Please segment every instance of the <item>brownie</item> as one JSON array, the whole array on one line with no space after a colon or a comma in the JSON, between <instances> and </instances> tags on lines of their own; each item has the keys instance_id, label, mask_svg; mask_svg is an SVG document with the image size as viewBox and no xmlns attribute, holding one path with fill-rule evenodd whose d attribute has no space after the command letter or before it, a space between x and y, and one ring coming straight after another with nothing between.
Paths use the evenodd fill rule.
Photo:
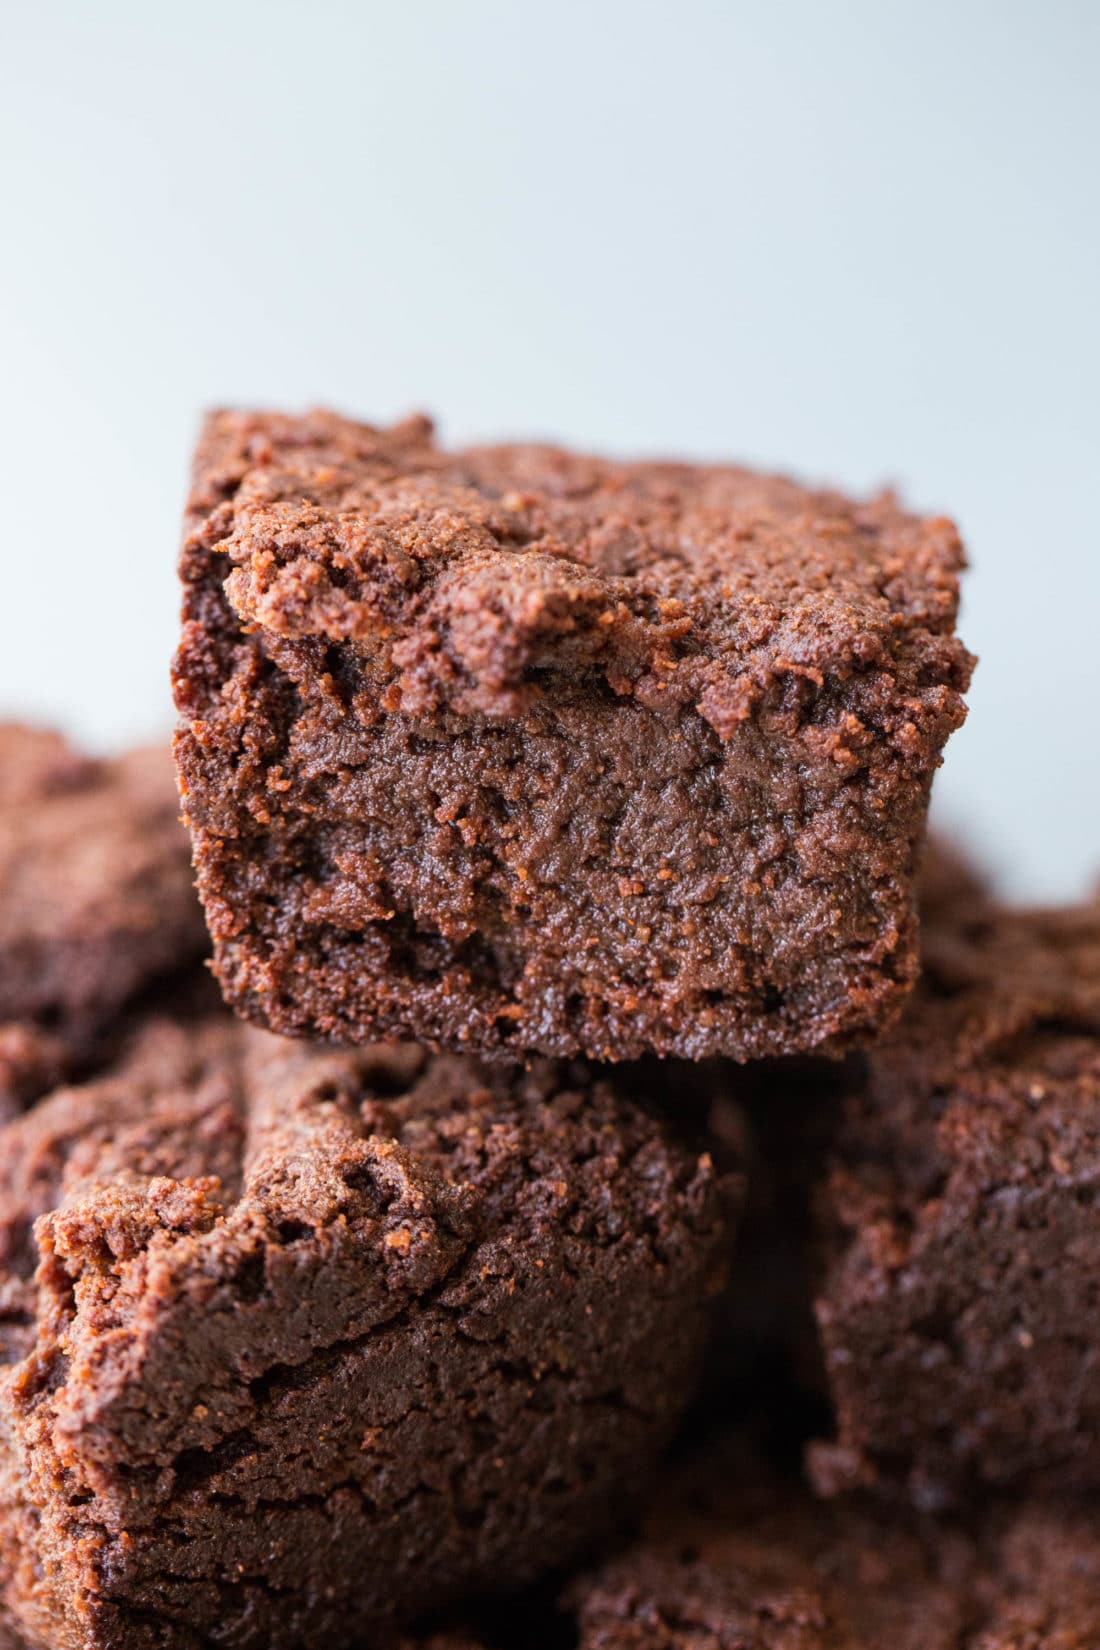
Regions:
<instances>
[{"instance_id":1,"label":"brownie","mask_svg":"<svg viewBox=\"0 0 1100 1650\"><path fill-rule=\"evenodd\" d=\"M870 1054L843 1099L815 1203L821 1275L817 1313L837 1423L835 1440L815 1447L811 1460L822 1490L873 1482L934 1506L986 1486L1024 1480L1051 1488L1100 1487L1100 904L1025 912L970 900L926 923L924 979L898 1030Z\"/></svg>"},{"instance_id":2,"label":"brownie","mask_svg":"<svg viewBox=\"0 0 1100 1650\"><path fill-rule=\"evenodd\" d=\"M579 1551L638 1491L690 1395L728 1247L728 1189L687 1127L638 1094L654 1076L540 1061L526 1071L402 1045L336 1053L278 1040L219 1013L204 1020L149 1020L96 1080L53 1094L0 1130L0 1597L33 1647L187 1650L211 1642L258 1650L376 1643L387 1623L458 1604L465 1596L524 1584Z\"/></svg>"},{"instance_id":3,"label":"brownie","mask_svg":"<svg viewBox=\"0 0 1100 1650\"><path fill-rule=\"evenodd\" d=\"M702 1460L667 1483L636 1544L569 1588L567 1605L578 1621L577 1650L1094 1650L1100 1639L1100 1544L1095 1507L1030 1503L994 1507L965 1524L938 1524L911 1514L887 1518L865 1502L828 1507L735 1445L710 1442Z\"/></svg>"},{"instance_id":4,"label":"brownie","mask_svg":"<svg viewBox=\"0 0 1100 1650\"><path fill-rule=\"evenodd\" d=\"M368 1645L360 1644L355 1650L528 1650L528 1642L525 1636L526 1624L519 1618L508 1624L511 1630L503 1639L498 1634L487 1638L475 1629L414 1632L394 1635L386 1634ZM29 1643L0 1617L0 1650L33 1650Z\"/></svg>"},{"instance_id":5,"label":"brownie","mask_svg":"<svg viewBox=\"0 0 1100 1650\"><path fill-rule=\"evenodd\" d=\"M512 1636L502 1639L498 1637L486 1638L475 1630L436 1631L417 1632L395 1636L386 1635L381 1639L375 1639L368 1645L358 1645L355 1650L528 1650L528 1642L525 1637L525 1624L518 1619L514 1625ZM0 1650L32 1650L27 1642L0 1618Z\"/></svg>"},{"instance_id":6,"label":"brownie","mask_svg":"<svg viewBox=\"0 0 1100 1650\"><path fill-rule=\"evenodd\" d=\"M126 1004L152 982L197 960L207 946L201 910L194 894L187 833L182 829L169 756L162 748L141 749L101 760L77 752L57 733L9 723L0 725L0 1117L7 1115L76 1070L96 1050Z\"/></svg>"},{"instance_id":7,"label":"brownie","mask_svg":"<svg viewBox=\"0 0 1100 1650\"><path fill-rule=\"evenodd\" d=\"M706 1383L715 1400L734 1405L765 1390L781 1391L824 1427L829 1421L820 1343L813 1307L817 1279L818 1225L813 1207L848 1095L864 1086L866 1070L861 1054L851 1054L843 1062L808 1056L736 1066L717 1060L705 1065L712 1149L719 1163L727 1143L748 1186L738 1234L738 1261L717 1318L715 1343L707 1360ZM918 886L922 931L927 946L942 949L948 928L987 908L991 895L981 871L955 843L935 833L926 840L920 859Z\"/></svg>"},{"instance_id":8,"label":"brownie","mask_svg":"<svg viewBox=\"0 0 1100 1650\"><path fill-rule=\"evenodd\" d=\"M963 550L950 521L908 515L887 495L863 503L730 466L611 462L529 444L443 452L424 418L381 431L322 411L300 417L226 412L211 415L199 441L183 541L184 627L175 667L177 766L225 998L244 1016L281 1032L359 1043L386 1032L480 1054L757 1056L851 1045L891 1019L915 977L914 869L933 772L948 734L959 725L972 661L953 634Z\"/></svg>"},{"instance_id":9,"label":"brownie","mask_svg":"<svg viewBox=\"0 0 1100 1650\"><path fill-rule=\"evenodd\" d=\"M931 928L933 944L938 931L946 923L963 921L977 907L988 904L992 896L991 886L982 866L958 841L933 831L926 839L920 857L918 881L918 907L925 929Z\"/></svg>"}]
</instances>

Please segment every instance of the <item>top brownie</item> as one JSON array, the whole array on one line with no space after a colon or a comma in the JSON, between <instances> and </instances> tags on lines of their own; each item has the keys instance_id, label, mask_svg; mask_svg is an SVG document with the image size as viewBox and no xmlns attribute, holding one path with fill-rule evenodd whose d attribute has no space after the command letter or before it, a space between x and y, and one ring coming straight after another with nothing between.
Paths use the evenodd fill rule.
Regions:
<instances>
[{"instance_id":1,"label":"top brownie","mask_svg":"<svg viewBox=\"0 0 1100 1650\"><path fill-rule=\"evenodd\" d=\"M915 976L914 880L931 779L947 735L961 723L971 660L953 633L963 552L951 522L906 515L888 496L861 503L732 467L605 461L532 445L441 452L423 418L382 431L320 411L299 417L218 412L207 421L198 446L182 556L185 625L175 670L181 786L223 993L240 1012L281 1032L360 1041L388 1032L482 1052L750 1057L859 1043L893 1015Z\"/></svg>"}]
</instances>

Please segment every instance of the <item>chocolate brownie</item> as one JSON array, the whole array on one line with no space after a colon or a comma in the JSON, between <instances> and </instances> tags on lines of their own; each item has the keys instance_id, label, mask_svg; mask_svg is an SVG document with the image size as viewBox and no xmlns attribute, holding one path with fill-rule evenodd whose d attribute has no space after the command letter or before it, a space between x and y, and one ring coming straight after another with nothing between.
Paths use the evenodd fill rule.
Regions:
<instances>
[{"instance_id":1,"label":"chocolate brownie","mask_svg":"<svg viewBox=\"0 0 1100 1650\"><path fill-rule=\"evenodd\" d=\"M823 1490L858 1482L903 1487L920 1502L934 1506L973 1487L1026 1479L1053 1487L1100 1485L1100 904L1056 911L1012 911L979 901L926 924L924 980L899 1029L870 1055L844 1100L831 1148L832 1167L817 1195L818 1229L825 1259L817 1312L837 1421L837 1439L813 1451L814 1471Z\"/></svg>"},{"instance_id":2,"label":"chocolate brownie","mask_svg":"<svg viewBox=\"0 0 1100 1650\"><path fill-rule=\"evenodd\" d=\"M644 1053L751 1057L859 1042L891 1018L915 977L914 867L932 776L947 736L959 725L972 661L953 634L962 550L951 522L905 514L889 496L862 503L728 466L610 462L532 445L441 451L423 418L382 431L322 411L303 416L215 413L198 443L181 563L185 622L175 668L180 782L222 988L237 1011L278 1031L357 1043L390 1032L461 1050L625 1058Z\"/></svg>"},{"instance_id":3,"label":"chocolate brownie","mask_svg":"<svg viewBox=\"0 0 1100 1650\"><path fill-rule=\"evenodd\" d=\"M206 945L201 909L193 891L187 834L178 823L179 807L166 750L141 749L107 760L78 754L57 733L0 723L0 1118L59 1081L90 1056L125 1004L153 980L198 959Z\"/></svg>"},{"instance_id":4,"label":"chocolate brownie","mask_svg":"<svg viewBox=\"0 0 1100 1650\"><path fill-rule=\"evenodd\" d=\"M988 903L992 896L990 884L981 866L958 842L934 831L926 839L920 858L918 881L918 907L923 923L934 930L947 922L962 922L978 906Z\"/></svg>"},{"instance_id":5,"label":"chocolate brownie","mask_svg":"<svg viewBox=\"0 0 1100 1650\"><path fill-rule=\"evenodd\" d=\"M210 1641L244 1650L342 1644L485 1589L519 1586L578 1551L637 1490L689 1397L727 1250L726 1191L707 1156L649 1100L635 1099L631 1068L606 1078L581 1065L487 1066L405 1045L338 1053L280 1041L220 1014L201 1022L150 1021L112 1068L85 1085L53 1094L0 1132L0 1593L31 1645L191 1650Z\"/></svg>"},{"instance_id":6,"label":"chocolate brownie","mask_svg":"<svg viewBox=\"0 0 1100 1650\"><path fill-rule=\"evenodd\" d=\"M781 1388L826 1426L828 1419L820 1339L814 1318L815 1270L812 1258L819 1246L812 1204L826 1165L847 1096L864 1085L866 1069L860 1054L839 1062L810 1056L733 1067L718 1060L705 1065L712 1149L719 1163L726 1140L747 1180L747 1198L738 1232L738 1264L731 1276L728 1296L718 1312L716 1341L706 1364L707 1389L735 1404L761 1390ZM918 882L922 932L929 947L942 949L948 928L988 909L991 895L979 868L953 843L934 833L922 849Z\"/></svg>"},{"instance_id":7,"label":"chocolate brownie","mask_svg":"<svg viewBox=\"0 0 1100 1650\"><path fill-rule=\"evenodd\" d=\"M703 1462L666 1487L635 1546L571 1587L566 1600L579 1621L578 1650L1093 1650L1100 1641L1100 1548L1095 1507L1027 1505L995 1507L969 1525L938 1525L911 1515L884 1519L878 1508L862 1503L829 1508L739 1450L710 1443Z\"/></svg>"}]
</instances>

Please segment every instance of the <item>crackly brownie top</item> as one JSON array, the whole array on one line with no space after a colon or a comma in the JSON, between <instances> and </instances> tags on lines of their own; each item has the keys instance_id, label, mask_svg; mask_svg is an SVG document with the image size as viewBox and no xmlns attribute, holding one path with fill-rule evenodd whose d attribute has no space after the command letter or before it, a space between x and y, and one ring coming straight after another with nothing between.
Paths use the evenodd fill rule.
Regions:
<instances>
[{"instance_id":1,"label":"crackly brownie top","mask_svg":"<svg viewBox=\"0 0 1100 1650\"><path fill-rule=\"evenodd\" d=\"M993 1192L1024 1187L1042 1176L1069 1189L1093 1181L1100 1170L1100 901L1066 909L1006 910L968 885L963 896L928 914L923 934L923 978L897 1030L867 1056L868 1084L852 1095L837 1147L843 1167L835 1178L836 1205L853 1231L874 1232L875 1214L898 1217L893 1239L908 1246L911 1220L923 1204L936 1219L948 1208L978 1209Z\"/></svg>"},{"instance_id":2,"label":"crackly brownie top","mask_svg":"<svg viewBox=\"0 0 1100 1650\"><path fill-rule=\"evenodd\" d=\"M970 660L953 636L963 549L950 521L907 514L888 495L864 502L731 466L604 460L537 445L481 447L447 453L436 446L430 422L419 417L382 431L320 410L300 417L222 412L210 416L198 446L183 565L184 580L204 578L211 550L228 558L226 593L243 624L279 637L358 643L374 660L392 707L418 714L445 702L491 714L512 715L539 693L545 671L596 672L614 689L662 705L693 703L725 738L776 680L798 679L819 686L827 675L886 668L902 694L956 694L965 687ZM846 746L858 750L860 730L852 726ZM904 746L904 717L894 736Z\"/></svg>"},{"instance_id":3,"label":"crackly brownie top","mask_svg":"<svg viewBox=\"0 0 1100 1650\"><path fill-rule=\"evenodd\" d=\"M1100 1540L1087 1505L1029 1503L993 1507L966 1523L940 1524L905 1514L889 1517L858 1497L842 1505L815 1503L801 1486L778 1475L737 1438L712 1440L703 1458L668 1476L635 1546L567 1589L566 1602L578 1614L580 1650L820 1650L1067 1650L1093 1647L1100 1632Z\"/></svg>"},{"instance_id":4,"label":"crackly brownie top","mask_svg":"<svg viewBox=\"0 0 1100 1650\"><path fill-rule=\"evenodd\" d=\"M61 1429L81 1433L94 1454L96 1428L107 1426L109 1463L164 1461L181 1449L211 1449L248 1400L246 1382L390 1321L429 1291L486 1336L510 1309L518 1267L536 1267L544 1278L597 1270L608 1280L649 1267L656 1279L681 1260L722 1262L723 1217L711 1163L649 1110L584 1067L538 1062L528 1070L492 1067L403 1045L332 1054L273 1038L215 1014L203 1022L149 1021L112 1069L93 1082L56 1093L0 1131L0 1345L9 1361L25 1358L14 1388L30 1408L46 1395ZM141 1425L110 1420L141 1370L141 1381L193 1386L203 1403L182 1398L168 1414L152 1408ZM59 1348L70 1376L58 1386L54 1370ZM180 1367L181 1325L189 1351Z\"/></svg>"},{"instance_id":5,"label":"crackly brownie top","mask_svg":"<svg viewBox=\"0 0 1100 1650\"><path fill-rule=\"evenodd\" d=\"M14 724L0 724L0 1075L8 1065L47 1069L59 1050L49 1032L92 1031L133 992L159 974L197 958L206 945L202 917L193 889L187 837L181 825L169 754L165 748L139 749L105 760L76 753L58 734Z\"/></svg>"}]
</instances>

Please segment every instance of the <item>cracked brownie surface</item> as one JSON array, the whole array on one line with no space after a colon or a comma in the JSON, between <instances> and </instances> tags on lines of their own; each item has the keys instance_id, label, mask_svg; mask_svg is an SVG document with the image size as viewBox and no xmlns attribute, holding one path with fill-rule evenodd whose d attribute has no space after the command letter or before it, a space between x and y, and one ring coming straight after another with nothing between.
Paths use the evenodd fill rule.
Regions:
<instances>
[{"instance_id":1,"label":"cracked brownie surface","mask_svg":"<svg viewBox=\"0 0 1100 1650\"><path fill-rule=\"evenodd\" d=\"M115 1065L92 1082L51 1095L0 1132L0 1580L9 1616L34 1647L290 1647L346 1643L477 1592L518 1585L576 1553L637 1490L688 1398L727 1251L727 1194L706 1157L634 1093L630 1067L610 1081L583 1067L542 1062L518 1073L403 1046L336 1054L278 1041L220 1014L182 1023L163 1018L142 1024Z\"/></svg>"},{"instance_id":2,"label":"cracked brownie surface","mask_svg":"<svg viewBox=\"0 0 1100 1650\"><path fill-rule=\"evenodd\" d=\"M732 467L602 461L533 445L441 451L425 419L379 431L323 411L302 416L220 413L209 418L198 446L181 563L185 621L175 669L178 768L221 984L234 1008L280 1032L361 1042L386 1031L472 1051L627 1058L644 1052L753 1056L851 1044L872 1033L895 1013L915 975L914 869L931 779L947 735L960 724L971 660L953 634L962 550L949 521L907 515L888 497L861 503Z\"/></svg>"},{"instance_id":3,"label":"cracked brownie surface","mask_svg":"<svg viewBox=\"0 0 1100 1650\"><path fill-rule=\"evenodd\" d=\"M0 1119L51 1087L89 1059L131 999L152 982L199 959L207 944L200 907L194 893L187 835L178 822L179 807L167 751L157 748L135 750L118 757L97 759L78 753L55 732L0 722Z\"/></svg>"},{"instance_id":4,"label":"cracked brownie surface","mask_svg":"<svg viewBox=\"0 0 1100 1650\"><path fill-rule=\"evenodd\" d=\"M1100 1640L1100 1547L1094 1505L1032 1503L993 1505L965 1522L943 1523L912 1515L883 1520L881 1508L859 1501L826 1506L764 1464L735 1439L711 1439L703 1457L664 1483L635 1545L570 1587L565 1603L578 1622L578 1650L1011 1650L1091 1650Z\"/></svg>"},{"instance_id":5,"label":"cracked brownie surface","mask_svg":"<svg viewBox=\"0 0 1100 1650\"><path fill-rule=\"evenodd\" d=\"M920 1502L935 1506L978 1486L1025 1479L1053 1487L1100 1486L1100 1339L1095 1322L1100 1290L1100 903L1045 912L1001 909L971 892L926 921L924 977L896 1033L867 1056L865 1073L845 1098L831 1145L832 1168L816 1198L825 1269L817 1311L839 1431L835 1442L816 1447L811 1458L822 1489L867 1482L902 1487Z\"/></svg>"}]
</instances>

